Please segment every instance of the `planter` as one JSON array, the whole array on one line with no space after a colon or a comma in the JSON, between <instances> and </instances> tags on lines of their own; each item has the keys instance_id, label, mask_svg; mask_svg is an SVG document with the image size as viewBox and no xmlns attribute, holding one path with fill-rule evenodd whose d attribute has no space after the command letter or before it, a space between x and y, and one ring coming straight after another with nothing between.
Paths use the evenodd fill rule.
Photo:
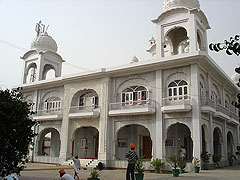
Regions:
<instances>
[{"instance_id":1,"label":"planter","mask_svg":"<svg viewBox=\"0 0 240 180\"><path fill-rule=\"evenodd\" d=\"M98 178L87 178L87 180L101 180Z\"/></svg>"},{"instance_id":2,"label":"planter","mask_svg":"<svg viewBox=\"0 0 240 180\"><path fill-rule=\"evenodd\" d=\"M155 168L155 173L160 173L160 168Z\"/></svg>"},{"instance_id":3,"label":"planter","mask_svg":"<svg viewBox=\"0 0 240 180\"><path fill-rule=\"evenodd\" d=\"M179 175L179 169L172 169L173 178L174 177L178 177Z\"/></svg>"},{"instance_id":4,"label":"planter","mask_svg":"<svg viewBox=\"0 0 240 180\"><path fill-rule=\"evenodd\" d=\"M143 180L144 176L144 174L135 174L135 176L136 180Z\"/></svg>"},{"instance_id":5,"label":"planter","mask_svg":"<svg viewBox=\"0 0 240 180\"><path fill-rule=\"evenodd\" d=\"M199 173L200 169L200 167L194 167L194 171L195 173Z\"/></svg>"},{"instance_id":6,"label":"planter","mask_svg":"<svg viewBox=\"0 0 240 180\"><path fill-rule=\"evenodd\" d=\"M180 174L186 173L185 172L185 170L184 169L180 169Z\"/></svg>"}]
</instances>

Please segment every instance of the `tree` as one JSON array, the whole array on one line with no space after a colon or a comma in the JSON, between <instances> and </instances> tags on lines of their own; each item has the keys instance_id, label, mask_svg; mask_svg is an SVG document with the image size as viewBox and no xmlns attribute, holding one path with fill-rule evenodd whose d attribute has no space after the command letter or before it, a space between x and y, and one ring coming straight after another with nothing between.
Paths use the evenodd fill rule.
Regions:
<instances>
[{"instance_id":1,"label":"tree","mask_svg":"<svg viewBox=\"0 0 240 180\"><path fill-rule=\"evenodd\" d=\"M34 114L30 110L31 105L23 101L22 93L18 90L8 90L10 89L2 90L0 88L0 177L5 173L10 174L8 173L15 172L20 173L21 169L20 170L18 166L27 154L29 150L29 146L32 142L32 138L36 135L31 127L37 125L37 122L30 119L29 115Z\"/></svg>"},{"instance_id":2,"label":"tree","mask_svg":"<svg viewBox=\"0 0 240 180\"><path fill-rule=\"evenodd\" d=\"M235 35L235 37L230 37L230 39L229 41L225 40L224 43L212 43L209 45L209 49L213 51L220 52L218 51L226 50L226 54L228 55L232 55L234 54L238 56L240 55L240 37L239 35ZM240 108L240 92L237 96L238 102L234 102L232 103L235 107ZM239 74L240 74L240 67L236 67L238 68L235 68L235 72ZM240 78L237 84L240 88Z\"/></svg>"}]
</instances>

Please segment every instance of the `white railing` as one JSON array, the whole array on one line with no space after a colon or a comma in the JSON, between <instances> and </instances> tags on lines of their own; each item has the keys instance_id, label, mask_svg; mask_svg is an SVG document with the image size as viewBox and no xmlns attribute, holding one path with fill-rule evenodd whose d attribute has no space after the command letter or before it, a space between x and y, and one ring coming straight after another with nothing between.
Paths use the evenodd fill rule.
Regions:
<instances>
[{"instance_id":1,"label":"white railing","mask_svg":"<svg viewBox=\"0 0 240 180\"><path fill-rule=\"evenodd\" d=\"M191 97L188 95L185 95L181 96L173 96L165 98L163 98L163 106L178 105L180 105L189 104L187 105L191 104Z\"/></svg>"},{"instance_id":2,"label":"white railing","mask_svg":"<svg viewBox=\"0 0 240 180\"><path fill-rule=\"evenodd\" d=\"M113 110L126 109L141 108L146 107L153 107L154 109L155 105L155 102L150 100L139 100L137 101L132 101L124 102L110 103L109 106L109 110Z\"/></svg>"},{"instance_id":3,"label":"white railing","mask_svg":"<svg viewBox=\"0 0 240 180\"><path fill-rule=\"evenodd\" d=\"M70 113L74 113L89 112L98 111L99 109L100 108L96 105L91 105L93 106L74 106L70 107Z\"/></svg>"},{"instance_id":4,"label":"white railing","mask_svg":"<svg viewBox=\"0 0 240 180\"><path fill-rule=\"evenodd\" d=\"M36 111L36 114L33 115L37 116L42 116L53 115L62 114L62 109L58 108L53 108L55 109L51 109L39 110Z\"/></svg>"},{"instance_id":5,"label":"white railing","mask_svg":"<svg viewBox=\"0 0 240 180\"><path fill-rule=\"evenodd\" d=\"M201 106L209 106L215 109L216 109L216 111L222 112L224 114L231 117L232 118L238 121L239 121L239 116L237 114L236 107L235 107L232 105L231 104L229 109L228 109L223 106L224 105L218 104L217 104L212 100L206 97L201 97Z\"/></svg>"}]
</instances>

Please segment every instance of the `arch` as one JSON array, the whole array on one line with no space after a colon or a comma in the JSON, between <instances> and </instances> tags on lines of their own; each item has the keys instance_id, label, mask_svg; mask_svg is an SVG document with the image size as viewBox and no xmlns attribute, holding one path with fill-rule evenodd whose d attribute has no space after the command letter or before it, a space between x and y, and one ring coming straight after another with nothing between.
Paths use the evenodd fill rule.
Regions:
<instances>
[{"instance_id":1,"label":"arch","mask_svg":"<svg viewBox=\"0 0 240 180\"><path fill-rule=\"evenodd\" d=\"M169 125L166 131L167 135L165 136L167 137L165 141L165 149L167 160L169 156L173 154L178 154L176 155L180 156L179 151L180 147L183 145L186 151L186 161L191 162L193 153L193 144L191 136L191 132L190 129L186 124L177 122L177 123Z\"/></svg>"},{"instance_id":2,"label":"arch","mask_svg":"<svg viewBox=\"0 0 240 180\"><path fill-rule=\"evenodd\" d=\"M231 156L232 155L234 154L233 150L234 152L234 147L233 149L234 145L234 141L233 136L231 131L228 131L227 136L227 152L228 160Z\"/></svg>"},{"instance_id":3,"label":"arch","mask_svg":"<svg viewBox=\"0 0 240 180\"><path fill-rule=\"evenodd\" d=\"M119 93L120 93L125 89L130 86L139 85L143 86L147 88L149 91L149 82L146 80L142 78L140 78L134 77L136 78L131 78L124 81L120 83L116 89L116 92Z\"/></svg>"},{"instance_id":4,"label":"arch","mask_svg":"<svg viewBox=\"0 0 240 180\"><path fill-rule=\"evenodd\" d=\"M225 94L225 98L224 107L229 110L230 109L231 99L230 101L230 96L227 94Z\"/></svg>"},{"instance_id":5,"label":"arch","mask_svg":"<svg viewBox=\"0 0 240 180\"><path fill-rule=\"evenodd\" d=\"M99 100L99 99L98 95L96 91L92 89L83 89L85 90L80 90L75 93L72 98L70 106L71 106L70 109L71 112L75 112L81 110L91 110L97 108L98 108Z\"/></svg>"},{"instance_id":6,"label":"arch","mask_svg":"<svg viewBox=\"0 0 240 180\"><path fill-rule=\"evenodd\" d=\"M172 55L176 55L179 54L179 49L178 49L181 43L185 42L183 41L188 41L189 39L187 35L188 34L186 29L185 28L181 26L176 26L178 27L174 27L168 30L165 35L166 36L164 37L169 39L169 42L171 46L171 53ZM187 47L188 46L184 47L187 48Z\"/></svg>"},{"instance_id":7,"label":"arch","mask_svg":"<svg viewBox=\"0 0 240 180\"><path fill-rule=\"evenodd\" d=\"M222 149L223 139L221 131L218 127L215 127L213 133L213 142L214 154L222 155Z\"/></svg>"},{"instance_id":8,"label":"arch","mask_svg":"<svg viewBox=\"0 0 240 180\"><path fill-rule=\"evenodd\" d=\"M170 83L169 82L168 89L168 100L170 101L174 100L178 100L187 99L188 97L189 92L187 91L189 91L188 84L185 80L183 80L177 79L179 80L175 80Z\"/></svg>"},{"instance_id":9,"label":"arch","mask_svg":"<svg viewBox=\"0 0 240 180\"><path fill-rule=\"evenodd\" d=\"M37 67L36 63L31 63L27 66L26 70L25 79L24 77L24 82L28 83L33 82L35 82L37 77L36 72L37 74Z\"/></svg>"},{"instance_id":10,"label":"arch","mask_svg":"<svg viewBox=\"0 0 240 180\"><path fill-rule=\"evenodd\" d=\"M138 124L131 124L122 126L116 131L115 136L115 151L116 159L120 160L125 158L125 156L124 156L127 150L129 150L130 145L131 143L135 144L137 153L140 155L138 156L142 156L146 159L151 159L152 157L152 141L150 132L145 126Z\"/></svg>"},{"instance_id":11,"label":"arch","mask_svg":"<svg viewBox=\"0 0 240 180\"><path fill-rule=\"evenodd\" d=\"M60 138L60 134L57 129L49 127L50 128L46 128L42 130L41 130L37 137L37 149L36 153L39 155L43 155L53 157L58 157L60 152L60 143L61 145ZM48 135L50 136L45 136Z\"/></svg>"},{"instance_id":12,"label":"arch","mask_svg":"<svg viewBox=\"0 0 240 180\"><path fill-rule=\"evenodd\" d=\"M56 69L53 65L49 64L45 64L43 68L42 77L43 80L54 78L56 77ZM50 75L49 77L49 73L51 73ZM54 73L55 74L52 73L53 71Z\"/></svg>"},{"instance_id":13,"label":"arch","mask_svg":"<svg viewBox=\"0 0 240 180\"><path fill-rule=\"evenodd\" d=\"M78 154L79 158L84 159L89 159L89 158L93 159L97 159L98 157L99 139L99 131L96 127L92 126L82 126L80 127L75 129L72 136L72 155Z\"/></svg>"},{"instance_id":14,"label":"arch","mask_svg":"<svg viewBox=\"0 0 240 180\"><path fill-rule=\"evenodd\" d=\"M197 31L197 38L198 50L203 51L205 50L205 44L203 36L200 30L198 28Z\"/></svg>"}]
</instances>

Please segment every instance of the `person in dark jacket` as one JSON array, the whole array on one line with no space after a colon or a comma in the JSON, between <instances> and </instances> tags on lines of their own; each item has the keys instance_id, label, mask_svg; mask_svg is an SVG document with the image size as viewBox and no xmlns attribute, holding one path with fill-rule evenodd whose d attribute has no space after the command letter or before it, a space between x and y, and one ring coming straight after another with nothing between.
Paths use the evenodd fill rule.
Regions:
<instances>
[{"instance_id":1,"label":"person in dark jacket","mask_svg":"<svg viewBox=\"0 0 240 180\"><path fill-rule=\"evenodd\" d=\"M131 173L131 178L132 180L136 179L134 177L134 172L136 160L138 159L137 153L135 151L135 145L133 144L130 145L131 150L125 154L125 159L126 157L128 159L128 163L126 175L126 180L130 180L130 175Z\"/></svg>"}]
</instances>

